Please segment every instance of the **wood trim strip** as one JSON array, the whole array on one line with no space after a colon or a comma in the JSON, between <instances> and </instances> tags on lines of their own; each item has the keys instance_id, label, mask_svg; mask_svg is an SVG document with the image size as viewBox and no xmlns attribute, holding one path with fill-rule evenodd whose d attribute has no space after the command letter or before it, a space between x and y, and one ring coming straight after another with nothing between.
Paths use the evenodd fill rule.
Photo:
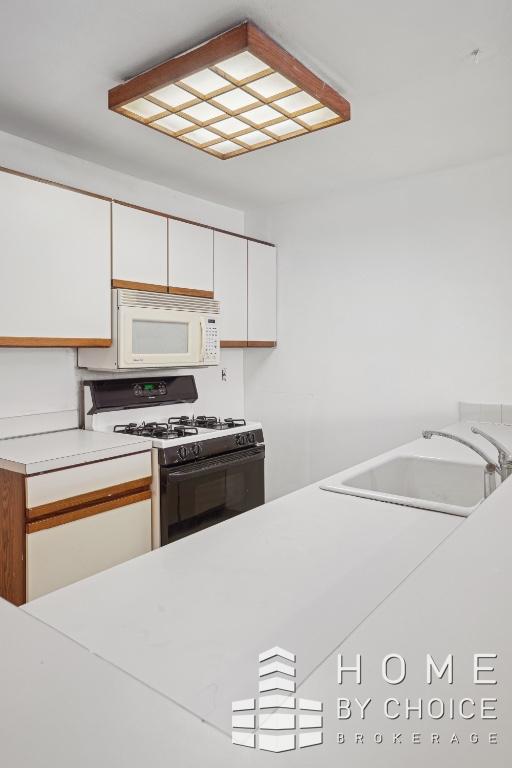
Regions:
<instances>
[{"instance_id":1,"label":"wood trim strip","mask_svg":"<svg viewBox=\"0 0 512 768\"><path fill-rule=\"evenodd\" d=\"M97 338L74 338L32 337L8 337L2 336L0 339L0 347L103 347L109 347L113 344L111 339Z\"/></svg>"},{"instance_id":2,"label":"wood trim strip","mask_svg":"<svg viewBox=\"0 0 512 768\"><path fill-rule=\"evenodd\" d=\"M25 525L24 521L25 491L24 476L18 473L0 469L0 596L16 605L22 605L26 599L26 584Z\"/></svg>"},{"instance_id":3,"label":"wood trim strip","mask_svg":"<svg viewBox=\"0 0 512 768\"><path fill-rule=\"evenodd\" d=\"M76 508L85 506L104 501L131 493L147 490L151 487L152 478L149 476L108 487L51 502L27 509L26 514L28 520L32 520L53 515L65 511L70 511Z\"/></svg>"},{"instance_id":4,"label":"wood trim strip","mask_svg":"<svg viewBox=\"0 0 512 768\"><path fill-rule=\"evenodd\" d=\"M247 21L247 28L248 50L304 90L323 104L333 110L345 120L350 120L350 104L344 97L323 81L254 24Z\"/></svg>"},{"instance_id":5,"label":"wood trim strip","mask_svg":"<svg viewBox=\"0 0 512 768\"><path fill-rule=\"evenodd\" d=\"M195 221L157 210L122 201L114 198L111 202L128 207L144 212L164 217L171 221L177 221L212 230L219 233L228 235L261 244L275 247L275 244L267 241L252 237L243 234L237 233L200 222Z\"/></svg>"},{"instance_id":6,"label":"wood trim strip","mask_svg":"<svg viewBox=\"0 0 512 768\"><path fill-rule=\"evenodd\" d=\"M116 199L112 199L112 203L117 205L126 207L153 214L164 218L168 218L170 214L154 209L152 209L132 203Z\"/></svg>"},{"instance_id":7,"label":"wood trim strip","mask_svg":"<svg viewBox=\"0 0 512 768\"><path fill-rule=\"evenodd\" d=\"M75 510L52 516L26 523L26 533L29 534L85 518L121 507L130 505L145 500L151 499L151 489L137 493L117 497L108 501L89 506L82 507Z\"/></svg>"},{"instance_id":8,"label":"wood trim strip","mask_svg":"<svg viewBox=\"0 0 512 768\"><path fill-rule=\"evenodd\" d=\"M211 66L226 58L247 49L248 35L248 24L245 22L200 45L178 55L147 71L109 90L108 97L108 103L109 109L115 109L133 100L144 96L170 82L178 80L203 68Z\"/></svg>"},{"instance_id":9,"label":"wood trim strip","mask_svg":"<svg viewBox=\"0 0 512 768\"><path fill-rule=\"evenodd\" d=\"M124 280L116 279L112 279L112 287L115 288L148 291L162 293L168 293L168 287L163 285Z\"/></svg>"},{"instance_id":10,"label":"wood trim strip","mask_svg":"<svg viewBox=\"0 0 512 768\"><path fill-rule=\"evenodd\" d=\"M248 341L246 345L250 348L275 348L277 345L277 341Z\"/></svg>"},{"instance_id":11,"label":"wood trim strip","mask_svg":"<svg viewBox=\"0 0 512 768\"><path fill-rule=\"evenodd\" d=\"M169 288L169 293L174 294L194 297L207 298L214 299L214 292L210 291L180 287L173 286Z\"/></svg>"},{"instance_id":12,"label":"wood trim strip","mask_svg":"<svg viewBox=\"0 0 512 768\"><path fill-rule=\"evenodd\" d=\"M162 216L168 219L203 227L218 232L265 245L276 246L273 243L223 229L167 213L108 197L78 188L73 187L57 182L28 174L12 169L6 167L0 166L0 172L2 172L26 178L30 180L51 185L70 191L75 192L100 199L110 203L114 203L156 215Z\"/></svg>"},{"instance_id":13,"label":"wood trim strip","mask_svg":"<svg viewBox=\"0 0 512 768\"><path fill-rule=\"evenodd\" d=\"M248 344L247 340L220 340L220 348L247 348Z\"/></svg>"},{"instance_id":14,"label":"wood trim strip","mask_svg":"<svg viewBox=\"0 0 512 768\"><path fill-rule=\"evenodd\" d=\"M69 191L96 198L110 203L112 198L102 195L93 192L54 181L2 166L0 166L0 172L3 172L30 180L53 186Z\"/></svg>"}]
</instances>

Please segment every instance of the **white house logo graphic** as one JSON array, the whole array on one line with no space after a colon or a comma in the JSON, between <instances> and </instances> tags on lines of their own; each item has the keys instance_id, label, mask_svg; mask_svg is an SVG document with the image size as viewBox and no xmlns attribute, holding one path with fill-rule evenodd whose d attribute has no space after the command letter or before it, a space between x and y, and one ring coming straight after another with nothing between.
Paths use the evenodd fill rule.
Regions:
<instances>
[{"instance_id":1,"label":"white house logo graphic","mask_svg":"<svg viewBox=\"0 0 512 768\"><path fill-rule=\"evenodd\" d=\"M322 702L302 698L296 699L295 666L296 655L277 646L259 654L259 696L256 703L255 698L236 701L232 702L232 744L274 752L281 752L322 744Z\"/></svg>"}]
</instances>

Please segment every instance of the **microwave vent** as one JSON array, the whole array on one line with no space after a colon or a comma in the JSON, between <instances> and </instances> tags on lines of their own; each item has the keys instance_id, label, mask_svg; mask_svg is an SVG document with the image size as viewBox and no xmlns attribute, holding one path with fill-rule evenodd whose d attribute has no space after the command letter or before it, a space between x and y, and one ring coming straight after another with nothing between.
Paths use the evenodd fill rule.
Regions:
<instances>
[{"instance_id":1,"label":"microwave vent","mask_svg":"<svg viewBox=\"0 0 512 768\"><path fill-rule=\"evenodd\" d=\"M219 314L220 310L220 306L219 302L213 299L189 296L183 296L175 294L163 294L151 292L122 289L118 289L118 306L135 306L162 309L190 311L209 315L214 314Z\"/></svg>"}]
</instances>

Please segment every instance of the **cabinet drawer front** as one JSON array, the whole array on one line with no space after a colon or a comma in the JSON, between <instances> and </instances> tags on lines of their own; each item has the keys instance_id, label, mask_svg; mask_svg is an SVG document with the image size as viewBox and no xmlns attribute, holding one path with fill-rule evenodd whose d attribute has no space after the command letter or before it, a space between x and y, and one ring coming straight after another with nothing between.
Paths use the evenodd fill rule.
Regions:
<instances>
[{"instance_id":1,"label":"cabinet drawer front","mask_svg":"<svg viewBox=\"0 0 512 768\"><path fill-rule=\"evenodd\" d=\"M84 518L27 534L26 539L27 573L27 601L31 600L145 553L151 550L151 500L149 499L116 508Z\"/></svg>"},{"instance_id":2,"label":"cabinet drawer front","mask_svg":"<svg viewBox=\"0 0 512 768\"><path fill-rule=\"evenodd\" d=\"M132 454L103 461L94 462L26 478L26 497L27 517L31 519L63 510L81 504L93 502L102 498L129 492L144 486L149 486L151 474L151 452L147 452Z\"/></svg>"}]
</instances>

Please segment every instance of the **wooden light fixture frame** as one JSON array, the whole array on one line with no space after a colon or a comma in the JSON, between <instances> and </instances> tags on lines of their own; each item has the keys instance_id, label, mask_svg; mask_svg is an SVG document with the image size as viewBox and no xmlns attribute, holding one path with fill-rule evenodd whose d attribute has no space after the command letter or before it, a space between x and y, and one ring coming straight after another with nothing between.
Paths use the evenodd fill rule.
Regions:
<instances>
[{"instance_id":1,"label":"wooden light fixture frame","mask_svg":"<svg viewBox=\"0 0 512 768\"><path fill-rule=\"evenodd\" d=\"M161 115L145 118L123 109L128 104L138 99L146 98L155 91L171 84L183 85L177 82L207 68L220 75L233 86L239 88L248 85L253 81L275 72L290 80L296 87L292 92L303 91L325 107L336 113L336 118L319 125L310 127L305 123L300 123L302 135L350 120L350 103L339 93L312 72L250 21L244 22L194 48L174 57L127 81L110 89L108 93L108 108L162 133L162 128L154 127L152 122L170 114L175 114L186 107L174 110L163 108ZM268 69L241 82L231 78L223 71L214 69L217 64L245 51L249 52L267 65ZM224 159L294 138L297 132L285 137L269 136L268 142L242 148L237 152L215 156ZM287 95L281 93L269 100L258 95L259 102L281 112L284 119L296 120L295 116L280 109L273 101ZM214 124L216 120L197 124L192 129L167 134L182 141L181 136L202 127L207 128ZM226 115L218 120L230 117L240 117L244 110L231 111L224 108ZM207 148L191 141L185 142L212 155ZM215 96L197 98L197 103L213 101ZM263 126L254 125L251 129L265 132L268 123ZM232 141L238 135L224 135L224 141ZM158 104L158 100L150 97L149 101ZM191 101L195 96L191 92Z\"/></svg>"}]
</instances>

